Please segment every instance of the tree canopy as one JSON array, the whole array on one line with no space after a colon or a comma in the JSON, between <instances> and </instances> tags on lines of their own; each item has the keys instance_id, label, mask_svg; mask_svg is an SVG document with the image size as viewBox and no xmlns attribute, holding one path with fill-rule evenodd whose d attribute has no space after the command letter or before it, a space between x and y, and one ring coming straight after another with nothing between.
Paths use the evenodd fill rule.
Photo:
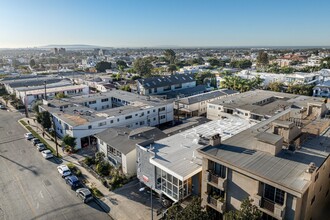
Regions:
<instances>
[{"instance_id":1,"label":"tree canopy","mask_svg":"<svg viewBox=\"0 0 330 220\"><path fill-rule=\"evenodd\" d=\"M134 61L133 66L136 72L142 76L149 76L153 67L152 63L151 65L151 60L148 58L138 58Z\"/></svg>"},{"instance_id":2,"label":"tree canopy","mask_svg":"<svg viewBox=\"0 0 330 220\"><path fill-rule=\"evenodd\" d=\"M267 66L269 64L269 60L268 55L266 52L262 51L261 50L258 54L257 59L257 65L263 67Z\"/></svg>"},{"instance_id":3,"label":"tree canopy","mask_svg":"<svg viewBox=\"0 0 330 220\"><path fill-rule=\"evenodd\" d=\"M74 137L68 136L70 135L65 135L62 140L62 142L66 145L71 147L71 149L75 149L74 148L76 145L76 138Z\"/></svg>"},{"instance_id":4,"label":"tree canopy","mask_svg":"<svg viewBox=\"0 0 330 220\"><path fill-rule=\"evenodd\" d=\"M212 67L216 67L220 66L220 60L219 60L215 58L211 58L207 60L208 64L209 62Z\"/></svg>"},{"instance_id":5,"label":"tree canopy","mask_svg":"<svg viewBox=\"0 0 330 220\"><path fill-rule=\"evenodd\" d=\"M105 72L107 68L108 69L111 69L111 63L104 61L100 61L102 62L98 62L95 67L98 72Z\"/></svg>"},{"instance_id":6,"label":"tree canopy","mask_svg":"<svg viewBox=\"0 0 330 220\"><path fill-rule=\"evenodd\" d=\"M164 55L166 59L170 64L174 64L175 62L176 57L176 53L171 49L167 49L164 51Z\"/></svg>"},{"instance_id":7,"label":"tree canopy","mask_svg":"<svg viewBox=\"0 0 330 220\"><path fill-rule=\"evenodd\" d=\"M240 91L241 92L245 92L250 90L254 88L259 88L263 81L263 79L261 79L259 75L251 79L244 79L238 76L225 76L223 81L221 81L221 88L226 88Z\"/></svg>"},{"instance_id":8,"label":"tree canopy","mask_svg":"<svg viewBox=\"0 0 330 220\"><path fill-rule=\"evenodd\" d=\"M31 59L29 63L30 66L33 67L37 64L36 63L34 59Z\"/></svg>"},{"instance_id":9,"label":"tree canopy","mask_svg":"<svg viewBox=\"0 0 330 220\"><path fill-rule=\"evenodd\" d=\"M184 209L177 203L168 209L166 217L166 220L174 220L172 219L179 220L193 220L208 219L212 219L212 214L204 209L201 205L201 198L195 196L192 200Z\"/></svg>"},{"instance_id":10,"label":"tree canopy","mask_svg":"<svg viewBox=\"0 0 330 220\"><path fill-rule=\"evenodd\" d=\"M49 112L48 111L44 111L39 113L38 112L36 119L37 117L37 122L42 125L42 126L44 129L48 129L51 128L52 125L51 120L51 116Z\"/></svg>"},{"instance_id":11,"label":"tree canopy","mask_svg":"<svg viewBox=\"0 0 330 220\"><path fill-rule=\"evenodd\" d=\"M251 200L248 198L247 198L243 200L240 207L240 210L232 211L230 211L224 214L224 219L227 220L258 220L262 218L262 212L254 205L252 203L253 200Z\"/></svg>"},{"instance_id":12,"label":"tree canopy","mask_svg":"<svg viewBox=\"0 0 330 220\"><path fill-rule=\"evenodd\" d=\"M122 68L123 69L128 67L126 62L122 60L118 60L116 63L118 67L118 68Z\"/></svg>"},{"instance_id":13,"label":"tree canopy","mask_svg":"<svg viewBox=\"0 0 330 220\"><path fill-rule=\"evenodd\" d=\"M231 61L229 65L230 67L244 69L251 68L252 64L253 63L249 60L246 59L242 60L235 60Z\"/></svg>"}]
</instances>

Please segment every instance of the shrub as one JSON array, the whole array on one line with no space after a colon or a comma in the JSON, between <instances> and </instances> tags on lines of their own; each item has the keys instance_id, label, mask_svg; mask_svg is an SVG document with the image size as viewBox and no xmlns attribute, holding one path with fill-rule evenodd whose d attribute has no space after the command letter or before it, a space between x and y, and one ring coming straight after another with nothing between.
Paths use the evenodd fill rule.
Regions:
<instances>
[{"instance_id":1,"label":"shrub","mask_svg":"<svg viewBox=\"0 0 330 220\"><path fill-rule=\"evenodd\" d=\"M75 165L73 163L69 163L68 162L67 167L71 170L75 169Z\"/></svg>"},{"instance_id":2,"label":"shrub","mask_svg":"<svg viewBox=\"0 0 330 220\"><path fill-rule=\"evenodd\" d=\"M105 161L102 161L96 165L96 172L100 175L108 175L108 174L110 170L110 166L109 162Z\"/></svg>"},{"instance_id":3,"label":"shrub","mask_svg":"<svg viewBox=\"0 0 330 220\"><path fill-rule=\"evenodd\" d=\"M91 157L87 157L85 158L84 158L83 162L88 166L93 165L91 164L95 164L95 160Z\"/></svg>"},{"instance_id":4,"label":"shrub","mask_svg":"<svg viewBox=\"0 0 330 220\"><path fill-rule=\"evenodd\" d=\"M96 187L92 187L91 191L94 196L98 198L102 197L103 195Z\"/></svg>"}]
</instances>

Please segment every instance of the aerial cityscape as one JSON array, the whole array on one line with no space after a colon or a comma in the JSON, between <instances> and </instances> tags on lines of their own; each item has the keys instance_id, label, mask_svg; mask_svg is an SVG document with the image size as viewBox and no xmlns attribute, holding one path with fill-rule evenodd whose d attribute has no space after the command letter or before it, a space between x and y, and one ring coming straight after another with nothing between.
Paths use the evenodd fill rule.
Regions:
<instances>
[{"instance_id":1,"label":"aerial cityscape","mask_svg":"<svg viewBox=\"0 0 330 220\"><path fill-rule=\"evenodd\" d=\"M264 1L258 0L160 1L66 0L1 0L0 19L0 220L49 220L76 219L143 220L147 219L172 220L330 220L330 53L329 2L321 0Z\"/></svg>"}]
</instances>

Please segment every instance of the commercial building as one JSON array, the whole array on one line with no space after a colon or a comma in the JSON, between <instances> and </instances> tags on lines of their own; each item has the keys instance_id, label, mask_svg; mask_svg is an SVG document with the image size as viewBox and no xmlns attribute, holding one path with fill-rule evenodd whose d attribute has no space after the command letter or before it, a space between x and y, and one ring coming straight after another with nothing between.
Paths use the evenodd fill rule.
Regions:
<instances>
[{"instance_id":1,"label":"commercial building","mask_svg":"<svg viewBox=\"0 0 330 220\"><path fill-rule=\"evenodd\" d=\"M249 197L263 214L263 219L314 219L319 209L329 200L330 180L330 148L328 144L330 139L329 120L322 119L310 120L307 113L300 115L300 110L289 108L270 118L225 140L221 139L216 146L209 145L197 150L202 157L202 187L201 191L202 205L215 213L220 220L224 213L231 210L240 209L241 201ZM304 121L303 125L291 120L293 118L298 118ZM319 136L313 132L318 129ZM315 109L314 110L316 114L320 113Z\"/></svg>"},{"instance_id":2,"label":"commercial building","mask_svg":"<svg viewBox=\"0 0 330 220\"><path fill-rule=\"evenodd\" d=\"M176 111L176 115L181 115L186 118L188 117L201 116L205 116L207 111L207 103L220 99L224 97L229 96L238 92L231 90L225 89L221 89L223 90L217 90L191 96L183 98L178 99L175 101L174 108Z\"/></svg>"},{"instance_id":3,"label":"commercial building","mask_svg":"<svg viewBox=\"0 0 330 220\"><path fill-rule=\"evenodd\" d=\"M137 90L138 94L143 95L153 95L164 94L172 91L179 90L187 88L195 87L196 85L196 81L193 76L192 74L174 74L174 75L158 77L153 77L141 79L136 79L137 85Z\"/></svg>"},{"instance_id":4,"label":"commercial building","mask_svg":"<svg viewBox=\"0 0 330 220\"><path fill-rule=\"evenodd\" d=\"M229 115L235 115L239 117L251 120L260 121L267 119L277 114L286 109L291 107L299 109L303 112L311 113L313 109L318 109L317 117L324 116L327 110L326 104L324 103L324 99L316 97L304 96L299 95L276 92L261 90L256 90L225 97L214 101L207 104L207 118L214 120L220 119L228 116Z\"/></svg>"},{"instance_id":5,"label":"commercial building","mask_svg":"<svg viewBox=\"0 0 330 220\"><path fill-rule=\"evenodd\" d=\"M35 101L45 99L45 93L48 98L53 98L59 94L63 94L67 96L89 94L89 87L86 85L73 85L69 79L53 76L27 76L23 77L19 77L7 78L1 81L5 88L8 93L15 95L19 99L25 104L30 105Z\"/></svg>"},{"instance_id":6,"label":"commercial building","mask_svg":"<svg viewBox=\"0 0 330 220\"><path fill-rule=\"evenodd\" d=\"M101 132L111 127L127 127L132 129L144 126L155 126L173 121L173 102L161 100L154 97L147 97L119 90L114 90L109 92L72 97L59 100L48 100L44 102L40 109L44 111L49 111L53 117L58 136L62 137L68 135L77 138L77 150L85 146L89 146L97 143L93 135Z\"/></svg>"}]
</instances>

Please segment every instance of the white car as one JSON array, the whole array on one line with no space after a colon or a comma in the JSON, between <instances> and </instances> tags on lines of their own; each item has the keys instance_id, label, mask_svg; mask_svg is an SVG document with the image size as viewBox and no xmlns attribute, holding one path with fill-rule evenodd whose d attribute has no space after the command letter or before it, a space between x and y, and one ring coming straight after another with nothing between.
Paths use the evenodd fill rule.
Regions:
<instances>
[{"instance_id":1,"label":"white car","mask_svg":"<svg viewBox=\"0 0 330 220\"><path fill-rule=\"evenodd\" d=\"M30 140L34 138L35 137L31 134L33 133L25 133L24 136L27 140Z\"/></svg>"},{"instance_id":2,"label":"white car","mask_svg":"<svg viewBox=\"0 0 330 220\"><path fill-rule=\"evenodd\" d=\"M70 170L67 166L68 165L61 165L57 167L58 172L60 173L63 178L67 176L71 175L71 171Z\"/></svg>"},{"instance_id":3,"label":"white car","mask_svg":"<svg viewBox=\"0 0 330 220\"><path fill-rule=\"evenodd\" d=\"M52 158L53 156L52 152L49 150L45 150L41 152L42 156L46 159Z\"/></svg>"},{"instance_id":4,"label":"white car","mask_svg":"<svg viewBox=\"0 0 330 220\"><path fill-rule=\"evenodd\" d=\"M89 189L85 188L81 188L76 190L76 195L81 198L84 203L88 203L88 202L93 200L93 197Z\"/></svg>"}]
</instances>

